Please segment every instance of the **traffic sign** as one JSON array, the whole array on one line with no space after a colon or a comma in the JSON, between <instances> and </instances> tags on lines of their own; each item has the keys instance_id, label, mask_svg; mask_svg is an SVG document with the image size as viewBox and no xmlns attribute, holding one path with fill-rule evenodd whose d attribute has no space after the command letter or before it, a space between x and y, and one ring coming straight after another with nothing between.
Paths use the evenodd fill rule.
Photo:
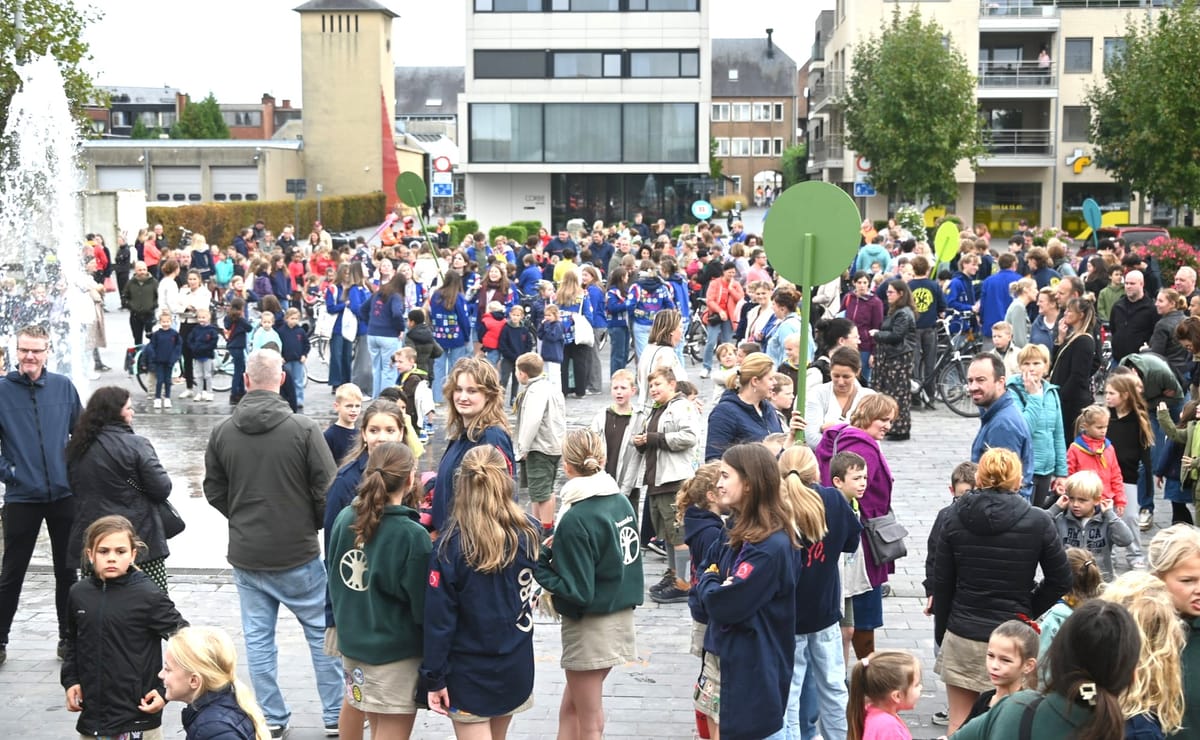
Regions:
<instances>
[{"instance_id":1,"label":"traffic sign","mask_svg":"<svg viewBox=\"0 0 1200 740\"><path fill-rule=\"evenodd\" d=\"M701 199L693 202L691 209L692 214L697 220L704 221L709 220L713 215L713 206L706 200Z\"/></svg>"},{"instance_id":2,"label":"traffic sign","mask_svg":"<svg viewBox=\"0 0 1200 740\"><path fill-rule=\"evenodd\" d=\"M873 197L877 195L877 193L874 186L866 182L854 182L854 197Z\"/></svg>"},{"instance_id":3,"label":"traffic sign","mask_svg":"<svg viewBox=\"0 0 1200 740\"><path fill-rule=\"evenodd\" d=\"M451 172L435 171L433 174L432 181L435 184L445 184L452 183L453 177Z\"/></svg>"},{"instance_id":4,"label":"traffic sign","mask_svg":"<svg viewBox=\"0 0 1200 740\"><path fill-rule=\"evenodd\" d=\"M454 188L452 182L445 183L435 182L433 184L432 193L433 197L448 198L454 197Z\"/></svg>"},{"instance_id":5,"label":"traffic sign","mask_svg":"<svg viewBox=\"0 0 1200 740\"><path fill-rule=\"evenodd\" d=\"M450 172L452 167L451 162L447 156L439 156L433 159L433 167L436 172Z\"/></svg>"}]
</instances>

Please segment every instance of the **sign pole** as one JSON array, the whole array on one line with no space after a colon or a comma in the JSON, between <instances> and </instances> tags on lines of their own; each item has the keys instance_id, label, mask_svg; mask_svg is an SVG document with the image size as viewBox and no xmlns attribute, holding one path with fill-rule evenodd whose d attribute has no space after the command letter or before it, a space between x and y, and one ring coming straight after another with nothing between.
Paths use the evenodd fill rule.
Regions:
<instances>
[{"instance_id":1,"label":"sign pole","mask_svg":"<svg viewBox=\"0 0 1200 740\"><path fill-rule=\"evenodd\" d=\"M816 239L814 234L805 232L802 238L803 249L801 254L803 279L796 285L801 294L801 308L797 382L794 397L795 401L794 410L804 413L806 409L806 392L807 388L806 373L811 331L812 287L808 283L812 280L813 268L813 258L815 251ZM796 430L796 442L804 442L804 431Z\"/></svg>"}]
</instances>

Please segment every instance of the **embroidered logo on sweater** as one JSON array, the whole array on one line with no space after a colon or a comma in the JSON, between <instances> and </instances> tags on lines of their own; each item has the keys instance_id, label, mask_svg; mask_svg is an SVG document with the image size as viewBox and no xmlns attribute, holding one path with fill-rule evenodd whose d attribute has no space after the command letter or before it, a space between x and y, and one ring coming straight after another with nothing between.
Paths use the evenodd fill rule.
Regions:
<instances>
[{"instance_id":1,"label":"embroidered logo on sweater","mask_svg":"<svg viewBox=\"0 0 1200 740\"><path fill-rule=\"evenodd\" d=\"M735 577L739 579L744 580L750 576L754 568L750 562L742 562L737 568L734 574Z\"/></svg>"}]
</instances>

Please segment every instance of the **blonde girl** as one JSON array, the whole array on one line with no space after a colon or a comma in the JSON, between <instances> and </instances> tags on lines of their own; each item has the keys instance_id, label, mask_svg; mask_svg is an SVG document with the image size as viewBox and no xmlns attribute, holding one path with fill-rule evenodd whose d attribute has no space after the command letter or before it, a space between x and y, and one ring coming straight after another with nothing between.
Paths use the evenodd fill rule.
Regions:
<instances>
[{"instance_id":1,"label":"blonde girl","mask_svg":"<svg viewBox=\"0 0 1200 740\"><path fill-rule=\"evenodd\" d=\"M1036 686L1036 673L1038 662L1039 638L1034 626L1020 619L1004 621L993 630L988 641L986 659L989 679L995 688L981 693L967 717L967 721L986 713L1002 699L1027 687Z\"/></svg>"},{"instance_id":2,"label":"blonde girl","mask_svg":"<svg viewBox=\"0 0 1200 740\"><path fill-rule=\"evenodd\" d=\"M1086 602L1099 596L1103 583L1102 575L1098 564L1092 554L1084 548L1070 547L1065 550L1071 577L1070 590L1039 618L1039 643L1038 660L1042 667L1042 675L1047 680L1049 675L1046 657L1050 646L1060 627L1076 608Z\"/></svg>"},{"instance_id":3,"label":"blonde girl","mask_svg":"<svg viewBox=\"0 0 1200 740\"><path fill-rule=\"evenodd\" d=\"M187 740L205 740L218 737L224 740L267 740L271 736L252 689L237 678L237 654L232 640L223 630L211 627L184 627L169 640L163 656L163 669L159 674L166 691L165 701L178 701L189 705L183 710L182 719Z\"/></svg>"},{"instance_id":4,"label":"blonde girl","mask_svg":"<svg viewBox=\"0 0 1200 740\"><path fill-rule=\"evenodd\" d=\"M536 588L532 580L540 542L540 523L530 518L512 498L512 482L504 458L494 446L476 446L465 455L456 482L456 496L451 516L431 558L425 606L424 647L421 673L428 689L428 706L436 713L450 716L459 738L504 738L513 715L531 706L534 676L533 611Z\"/></svg>"},{"instance_id":5,"label":"blonde girl","mask_svg":"<svg viewBox=\"0 0 1200 740\"><path fill-rule=\"evenodd\" d=\"M737 367L737 346L732 343L720 343L714 351L718 362L712 372L712 376L714 386L712 404L717 403L724 392L729 377L735 374Z\"/></svg>"},{"instance_id":6,"label":"blonde girl","mask_svg":"<svg viewBox=\"0 0 1200 740\"><path fill-rule=\"evenodd\" d=\"M375 740L402 740L410 737L417 707L414 698L421 658L425 592L431 546L428 532L419 524L415 486L416 466L411 450L400 442L383 442L371 452L353 505L341 512L335 521L326 558L330 601L338 631L338 649L342 652L347 696L352 707L366 714ZM342 716L339 729L349 729L347 718Z\"/></svg>"},{"instance_id":7,"label":"blonde girl","mask_svg":"<svg viewBox=\"0 0 1200 740\"><path fill-rule=\"evenodd\" d=\"M899 651L877 651L855 664L851 672L848 703L846 709L848 727L847 740L872 740L912 738L907 726L898 715L899 711L912 709L920 697L922 685L920 663L913 655Z\"/></svg>"},{"instance_id":8,"label":"blonde girl","mask_svg":"<svg viewBox=\"0 0 1200 740\"><path fill-rule=\"evenodd\" d=\"M1129 571L1108 585L1100 598L1124 606L1135 619L1142 642L1140 655L1132 686L1121 696L1121 707L1126 719L1126 737L1173 735L1182 728L1184 709L1183 679L1181 659L1186 642L1185 631L1176 613L1170 594L1162 581L1146 572Z\"/></svg>"},{"instance_id":9,"label":"blonde girl","mask_svg":"<svg viewBox=\"0 0 1200 740\"><path fill-rule=\"evenodd\" d=\"M1164 582L1179 617L1191 628L1187 632L1187 643L1182 656L1185 711L1183 725L1188 732L1200 727L1200 636L1200 568L1200 531L1191 526L1179 524L1160 531L1153 539L1148 548L1149 572Z\"/></svg>"},{"instance_id":10,"label":"blonde girl","mask_svg":"<svg viewBox=\"0 0 1200 740\"><path fill-rule=\"evenodd\" d=\"M84 553L92 568L91 576L72 585L68 597L66 646L60 678L66 689L67 711L81 713L75 727L80 736L105 737L139 733L150 739L161 738L161 710L166 704L158 689L158 673L162 670L161 642L186 623L168 596L148 576L133 566L138 550L143 547L130 521L121 515L99 517L84 533Z\"/></svg>"}]
</instances>

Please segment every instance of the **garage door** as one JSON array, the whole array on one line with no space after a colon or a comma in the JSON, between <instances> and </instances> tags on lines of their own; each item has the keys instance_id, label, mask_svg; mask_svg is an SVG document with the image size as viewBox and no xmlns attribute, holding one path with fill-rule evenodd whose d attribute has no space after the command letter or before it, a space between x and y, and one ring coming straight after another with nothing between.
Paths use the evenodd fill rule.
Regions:
<instances>
[{"instance_id":1,"label":"garage door","mask_svg":"<svg viewBox=\"0 0 1200 740\"><path fill-rule=\"evenodd\" d=\"M259 176L257 167L241 167L215 166L210 168L213 199L217 201L227 201L258 200Z\"/></svg>"},{"instance_id":2,"label":"garage door","mask_svg":"<svg viewBox=\"0 0 1200 740\"><path fill-rule=\"evenodd\" d=\"M130 189L141 190L145 187L144 176L144 168L138 167L97 166L96 171L96 189L102 191L109 191Z\"/></svg>"},{"instance_id":3,"label":"garage door","mask_svg":"<svg viewBox=\"0 0 1200 740\"><path fill-rule=\"evenodd\" d=\"M153 200L159 203L184 203L200 201L202 196L201 171L199 167L153 167Z\"/></svg>"}]
</instances>

